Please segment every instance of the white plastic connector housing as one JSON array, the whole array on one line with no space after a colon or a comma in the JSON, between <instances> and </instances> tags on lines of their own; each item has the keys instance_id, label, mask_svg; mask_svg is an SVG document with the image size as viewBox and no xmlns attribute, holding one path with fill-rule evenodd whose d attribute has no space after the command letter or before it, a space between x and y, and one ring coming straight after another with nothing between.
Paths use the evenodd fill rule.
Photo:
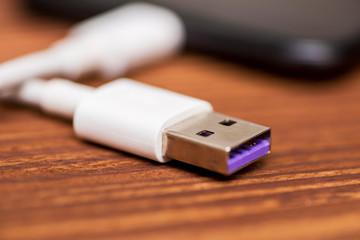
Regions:
<instances>
[{"instance_id":1,"label":"white plastic connector housing","mask_svg":"<svg viewBox=\"0 0 360 240\"><path fill-rule=\"evenodd\" d=\"M75 111L74 118L74 126L75 132L79 137L119 149L161 162L165 162L169 160L164 158L162 152L162 135L165 128L185 119L201 113L212 111L212 107L208 102L183 95L147 85L127 79L122 79L107 84L97 89L94 93L83 99Z\"/></svg>"},{"instance_id":2,"label":"white plastic connector housing","mask_svg":"<svg viewBox=\"0 0 360 240\"><path fill-rule=\"evenodd\" d=\"M112 78L123 74L129 69L150 63L173 54L182 47L185 37L183 25L179 17L168 9L148 3L135 2L127 4L78 24L71 29L67 37L57 42L48 49L34 53L0 64L0 90L7 89L31 78L61 75L73 79L86 72L95 71L107 77Z\"/></svg>"}]
</instances>

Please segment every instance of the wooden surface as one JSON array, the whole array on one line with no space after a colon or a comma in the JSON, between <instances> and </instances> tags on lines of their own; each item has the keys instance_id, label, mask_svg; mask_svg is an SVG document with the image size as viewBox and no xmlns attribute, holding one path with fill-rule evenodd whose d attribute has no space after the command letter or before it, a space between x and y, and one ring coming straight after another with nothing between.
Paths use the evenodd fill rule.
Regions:
<instances>
[{"instance_id":1,"label":"wooden surface","mask_svg":"<svg viewBox=\"0 0 360 240\"><path fill-rule=\"evenodd\" d=\"M75 139L70 123L44 114L38 110L19 105L0 102L0 239L249 239L360 239L360 67L333 82L325 84L314 84L302 83L210 57L187 53L160 64L131 72L128 76L140 81L210 101L217 111L272 127L273 138L272 153L258 162L228 178L201 169L177 162L163 165L135 156ZM62 36L69 24L30 14L23 10L17 1L6 0L0 6L0 61L43 48ZM95 86L102 84L103 80L90 77L82 81Z\"/></svg>"}]
</instances>

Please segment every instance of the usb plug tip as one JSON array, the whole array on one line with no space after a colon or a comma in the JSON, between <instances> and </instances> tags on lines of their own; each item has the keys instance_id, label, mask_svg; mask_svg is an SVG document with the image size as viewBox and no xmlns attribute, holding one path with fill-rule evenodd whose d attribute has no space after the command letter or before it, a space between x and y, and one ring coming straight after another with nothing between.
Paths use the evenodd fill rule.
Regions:
<instances>
[{"instance_id":1,"label":"usb plug tip","mask_svg":"<svg viewBox=\"0 0 360 240\"><path fill-rule=\"evenodd\" d=\"M163 137L163 155L168 158L174 159L211 170L225 175L229 175L250 164L270 152L270 128L221 114L212 112L200 114L177 123L165 129Z\"/></svg>"}]
</instances>

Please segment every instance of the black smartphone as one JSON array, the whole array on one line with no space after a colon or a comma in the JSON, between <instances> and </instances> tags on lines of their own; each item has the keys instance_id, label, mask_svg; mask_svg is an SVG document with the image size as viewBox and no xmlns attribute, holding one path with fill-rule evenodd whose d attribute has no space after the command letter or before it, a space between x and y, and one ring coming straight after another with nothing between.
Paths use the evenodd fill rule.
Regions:
<instances>
[{"instance_id":1,"label":"black smartphone","mask_svg":"<svg viewBox=\"0 0 360 240\"><path fill-rule=\"evenodd\" d=\"M187 35L187 44L188 48L253 64L281 72L313 76L327 76L347 69L358 62L360 54L360 1L356 0L251 0L194 0L190 1L174 0L152 0L146 1L167 7L177 12L184 22ZM50 14L74 20L82 20L130 1L119 0L26 0L31 8Z\"/></svg>"}]
</instances>

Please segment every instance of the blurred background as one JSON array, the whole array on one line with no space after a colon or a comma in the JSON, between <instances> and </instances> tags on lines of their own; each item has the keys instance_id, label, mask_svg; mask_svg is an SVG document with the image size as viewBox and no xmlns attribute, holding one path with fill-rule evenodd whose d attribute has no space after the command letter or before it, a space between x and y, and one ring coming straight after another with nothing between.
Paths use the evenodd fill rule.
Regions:
<instances>
[{"instance_id":1,"label":"blurred background","mask_svg":"<svg viewBox=\"0 0 360 240\"><path fill-rule=\"evenodd\" d=\"M262 67L268 70L291 74L295 76L303 75L310 76L327 76L344 71L350 67L358 60L360 48L360 2L352 0L346 0L341 2L334 0L319 0L315 2L310 0L301 1L295 0L288 1L282 0L246 0L242 1L226 0L196 0L191 2L175 0L153 0L148 2L169 8L177 13L183 21L186 31L186 48L199 51ZM119 0L81 0L69 1L57 0L53 1L39 0L26 0L27 5L32 9L41 13L73 21L82 20L131 1Z\"/></svg>"}]
</instances>

